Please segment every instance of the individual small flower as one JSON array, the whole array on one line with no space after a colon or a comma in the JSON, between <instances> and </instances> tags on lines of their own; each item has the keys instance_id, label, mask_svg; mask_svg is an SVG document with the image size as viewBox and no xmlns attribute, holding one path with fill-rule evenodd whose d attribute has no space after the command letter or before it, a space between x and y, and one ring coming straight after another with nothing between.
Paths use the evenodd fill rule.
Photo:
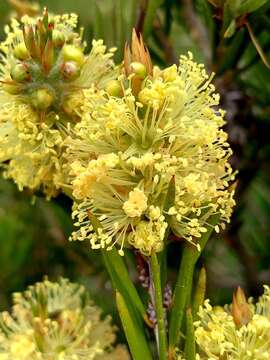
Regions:
<instances>
[{"instance_id":1,"label":"individual small flower","mask_svg":"<svg viewBox=\"0 0 270 360\"><path fill-rule=\"evenodd\" d=\"M118 78L122 91L121 95L116 96L105 90L90 89L85 91L85 100L81 122L76 125L68 143L67 159L70 164L73 192L76 201L73 214L79 229L73 233L73 239L83 240L88 238L93 249L118 247L120 255L124 253L123 248L132 246L148 257L153 252L161 252L166 243L165 233L171 231L177 236L197 245L201 236L210 227L209 220L214 216L219 216L219 223L214 227L217 232L229 222L234 204L233 193L229 183L235 178L228 160L232 152L227 141L227 135L221 128L224 124L224 111L218 109L219 97L203 66L194 62L191 53L187 56L181 56L179 66L174 65L163 70L156 67L134 86L132 69L125 64L125 71Z\"/></svg>"},{"instance_id":2,"label":"individual small flower","mask_svg":"<svg viewBox=\"0 0 270 360\"><path fill-rule=\"evenodd\" d=\"M122 360L129 359L129 355L123 346L113 346L116 339L115 329L111 324L111 319L107 317L101 321L101 311L90 300L84 287L61 278L59 282L51 282L47 279L28 288L24 293L14 293L12 313L2 312L0 318L0 360L102 360Z\"/></svg>"},{"instance_id":3,"label":"individual small flower","mask_svg":"<svg viewBox=\"0 0 270 360\"><path fill-rule=\"evenodd\" d=\"M199 350L198 359L207 359L250 360L265 360L270 358L270 288L264 285L264 293L255 304L253 298L246 302L244 298L243 292L238 289L234 298L234 302L231 306L219 307L212 307L206 299L204 306L200 308L199 313L200 320L195 323L196 330L195 331L196 340ZM235 317L235 306L238 306L237 317Z\"/></svg>"},{"instance_id":4,"label":"individual small flower","mask_svg":"<svg viewBox=\"0 0 270 360\"><path fill-rule=\"evenodd\" d=\"M82 34L75 31L77 24L77 18L76 14L50 15L45 8L43 16L32 18L26 15L20 21L13 19L10 26L5 27L7 36L5 41L0 44L0 102L1 106L0 123L0 161L3 165L5 177L14 179L20 189L27 187L33 190L43 190L48 197L53 196L64 181L63 177L61 157L64 141L68 132L80 119L82 106L84 99L83 91L93 85L102 88L115 76L116 70L111 59L113 50L106 53L106 48L101 40L93 41L91 50L89 54L85 54L85 44L82 39Z\"/></svg>"},{"instance_id":5,"label":"individual small flower","mask_svg":"<svg viewBox=\"0 0 270 360\"><path fill-rule=\"evenodd\" d=\"M137 188L134 189L134 190L129 193L129 197L127 201L124 202L123 207L124 212L130 217L140 217L144 212L147 208L147 198L143 191Z\"/></svg>"}]
</instances>

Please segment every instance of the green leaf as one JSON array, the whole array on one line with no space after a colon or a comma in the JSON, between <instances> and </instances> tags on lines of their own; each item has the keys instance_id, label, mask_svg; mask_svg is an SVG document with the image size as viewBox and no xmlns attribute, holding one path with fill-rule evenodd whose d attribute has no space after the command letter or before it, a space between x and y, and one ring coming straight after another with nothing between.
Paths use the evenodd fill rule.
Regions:
<instances>
[{"instance_id":1,"label":"green leaf","mask_svg":"<svg viewBox=\"0 0 270 360\"><path fill-rule=\"evenodd\" d=\"M241 56L245 48L248 44L245 40L245 32L243 28L242 27L235 35L231 40L229 44L225 49L225 53L223 55L222 60L217 69L216 72L219 75L223 74L226 71L234 67L235 67Z\"/></svg>"},{"instance_id":2,"label":"green leaf","mask_svg":"<svg viewBox=\"0 0 270 360\"><path fill-rule=\"evenodd\" d=\"M144 23L144 27L143 34L146 39L150 34L152 30L153 24L154 19L156 15L156 12L163 2L163 0L149 0L148 2L145 19Z\"/></svg>"},{"instance_id":3,"label":"green leaf","mask_svg":"<svg viewBox=\"0 0 270 360\"><path fill-rule=\"evenodd\" d=\"M205 296L206 288L206 271L204 267L202 267L200 271L199 276L197 283L193 300L192 312L193 314L193 319L196 320L198 316L197 314L201 305L203 305L204 300Z\"/></svg>"},{"instance_id":4,"label":"green leaf","mask_svg":"<svg viewBox=\"0 0 270 360\"><path fill-rule=\"evenodd\" d=\"M194 331L193 318L191 309L189 308L186 313L186 333L185 350L185 354L186 360L195 360L196 356L196 351L195 342Z\"/></svg>"},{"instance_id":5,"label":"green leaf","mask_svg":"<svg viewBox=\"0 0 270 360\"><path fill-rule=\"evenodd\" d=\"M251 13L257 10L267 3L270 0L244 0L237 9L238 16L242 16L240 15Z\"/></svg>"},{"instance_id":6,"label":"green leaf","mask_svg":"<svg viewBox=\"0 0 270 360\"><path fill-rule=\"evenodd\" d=\"M108 250L102 250L104 262L111 278L113 285L115 289L122 292L122 294L126 294L126 299L132 303L135 308L144 320L147 321L148 318L143 304L137 292L136 288L132 282L129 273L122 257L120 256L115 248ZM98 219L93 213L89 211L88 216L93 227L96 233L102 226Z\"/></svg>"},{"instance_id":7,"label":"green leaf","mask_svg":"<svg viewBox=\"0 0 270 360\"><path fill-rule=\"evenodd\" d=\"M250 22L246 22L246 26L248 30L249 34L253 44L255 47L264 65L269 69L270 69L270 63L260 44L257 39L253 30L249 23Z\"/></svg>"},{"instance_id":8,"label":"green leaf","mask_svg":"<svg viewBox=\"0 0 270 360\"><path fill-rule=\"evenodd\" d=\"M207 1L215 7L220 8L223 6L224 0L209 0Z\"/></svg>"},{"instance_id":9,"label":"green leaf","mask_svg":"<svg viewBox=\"0 0 270 360\"><path fill-rule=\"evenodd\" d=\"M203 233L199 241L199 244L201 248L201 252L193 245L187 242L184 244L184 248L176 282L173 297L173 303L172 310L170 315L169 332L169 350L171 353L179 341L181 329L185 313L188 300L190 297L192 287L193 279L194 268L196 263L210 236L212 234L213 228L218 222L219 218L218 216L213 216L208 222L211 226L206 233Z\"/></svg>"},{"instance_id":10,"label":"green leaf","mask_svg":"<svg viewBox=\"0 0 270 360\"><path fill-rule=\"evenodd\" d=\"M118 49L118 53L120 57L119 60L122 59L124 50L125 41L125 37L126 25L123 10L124 12L124 4L123 0L115 0L115 5L114 3L115 8L116 28L116 45Z\"/></svg>"},{"instance_id":11,"label":"green leaf","mask_svg":"<svg viewBox=\"0 0 270 360\"><path fill-rule=\"evenodd\" d=\"M236 21L233 19L228 27L225 32L224 35L225 38L229 38L233 36L236 30Z\"/></svg>"},{"instance_id":12,"label":"green leaf","mask_svg":"<svg viewBox=\"0 0 270 360\"><path fill-rule=\"evenodd\" d=\"M170 181L167 192L164 202L164 211L166 212L172 207L175 202L175 180L174 176L173 176Z\"/></svg>"},{"instance_id":13,"label":"green leaf","mask_svg":"<svg viewBox=\"0 0 270 360\"><path fill-rule=\"evenodd\" d=\"M136 320L133 315L129 305L125 300L125 299L120 292L116 292L116 301L118 310L123 327L126 336L130 351L132 355L132 359L137 360L151 360L152 358L146 339L143 332L142 332L140 327L138 327Z\"/></svg>"},{"instance_id":14,"label":"green leaf","mask_svg":"<svg viewBox=\"0 0 270 360\"><path fill-rule=\"evenodd\" d=\"M234 9L233 10L231 5L230 7L229 1L226 1L224 5L223 12L223 21L222 28L222 32L224 35L226 31L230 25L232 21L236 17Z\"/></svg>"},{"instance_id":15,"label":"green leaf","mask_svg":"<svg viewBox=\"0 0 270 360\"><path fill-rule=\"evenodd\" d=\"M130 41L131 37L132 29L135 28L136 24L137 10L138 4L137 0L129 0L128 2L129 8L128 6L127 16L127 31Z\"/></svg>"},{"instance_id":16,"label":"green leaf","mask_svg":"<svg viewBox=\"0 0 270 360\"><path fill-rule=\"evenodd\" d=\"M94 20L93 26L94 30L94 34L95 38L103 38L103 28L104 30L101 11L96 1L94 4L94 14L95 14L94 18L93 22Z\"/></svg>"},{"instance_id":17,"label":"green leaf","mask_svg":"<svg viewBox=\"0 0 270 360\"><path fill-rule=\"evenodd\" d=\"M110 275L112 279L113 284L116 290L121 291L122 294L125 294L125 298L132 303L134 307L137 311L141 318L143 318L146 322L148 318L143 304L133 283L130 278L128 271L123 259L117 252L115 249L109 250L111 251L103 250L102 252L105 263L108 269Z\"/></svg>"}]
</instances>

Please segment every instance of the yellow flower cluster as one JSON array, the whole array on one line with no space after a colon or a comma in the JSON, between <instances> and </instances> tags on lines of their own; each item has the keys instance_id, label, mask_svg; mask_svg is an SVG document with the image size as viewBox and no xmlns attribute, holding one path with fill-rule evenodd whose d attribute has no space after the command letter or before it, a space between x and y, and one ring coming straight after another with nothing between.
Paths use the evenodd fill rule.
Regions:
<instances>
[{"instance_id":1,"label":"yellow flower cluster","mask_svg":"<svg viewBox=\"0 0 270 360\"><path fill-rule=\"evenodd\" d=\"M121 255L125 246L134 246L147 256L164 248L166 230L170 228L177 236L196 244L202 233L210 226L208 221L214 214L220 217L219 225L214 226L217 233L229 221L234 204L233 193L229 188L229 182L235 178L228 161L231 153L226 134L222 129L224 112L218 109L219 98L203 66L194 62L189 52L188 56L181 56L179 66L174 65L164 70L154 67L153 72L147 74L143 64L137 62L130 65L128 73L119 75L117 92L99 90L93 87L84 92L85 96L81 120L74 128L69 144L67 157L71 167L73 194L77 201L74 207L73 216L79 229L73 233L73 240L89 239L93 249L104 248L110 249L117 244Z\"/></svg>"},{"instance_id":2,"label":"yellow flower cluster","mask_svg":"<svg viewBox=\"0 0 270 360\"><path fill-rule=\"evenodd\" d=\"M53 196L64 181L61 158L64 142L68 131L80 119L83 100L83 89L90 87L94 82L96 86L104 87L109 80L115 76L116 69L111 59L114 50L107 52L102 40L93 41L91 52L85 56L84 51L85 46L80 35L74 31L77 25L77 18L76 14L57 16L50 16L45 9L43 17L35 18L24 16L20 22L15 19L5 28L7 35L6 40L0 44L0 161L4 170L5 177L14 179L20 190L25 187L35 190L43 190L49 198Z\"/></svg>"},{"instance_id":3,"label":"yellow flower cluster","mask_svg":"<svg viewBox=\"0 0 270 360\"><path fill-rule=\"evenodd\" d=\"M66 279L61 279L57 284L46 280L29 287L27 291L14 294L14 302L12 313L3 312L0 317L0 360L119 360L129 360L129 355L123 346L112 347L116 339L115 330L110 323L110 318L100 319L101 311L89 300L85 288L79 285L71 283Z\"/></svg>"},{"instance_id":4,"label":"yellow flower cluster","mask_svg":"<svg viewBox=\"0 0 270 360\"><path fill-rule=\"evenodd\" d=\"M209 300L205 301L204 307L201 307L199 313L200 320L195 323L196 330L195 331L196 341L199 348L199 353L196 359L209 360L221 359L228 360L266 360L270 358L270 287L264 286L264 293L255 304L251 298L247 304L250 315L248 318L243 317L243 323L239 324L238 322L241 309L245 304L239 304L238 309L234 310L234 305L225 308L217 307L213 307L209 304Z\"/></svg>"}]
</instances>

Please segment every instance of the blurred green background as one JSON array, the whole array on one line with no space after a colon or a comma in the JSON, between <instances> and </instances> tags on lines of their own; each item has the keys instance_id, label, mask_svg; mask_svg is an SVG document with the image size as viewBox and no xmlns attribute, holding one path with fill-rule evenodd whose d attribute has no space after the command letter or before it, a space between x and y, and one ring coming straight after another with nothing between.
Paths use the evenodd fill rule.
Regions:
<instances>
[{"instance_id":1,"label":"blurred green background","mask_svg":"<svg viewBox=\"0 0 270 360\"><path fill-rule=\"evenodd\" d=\"M85 27L85 39L90 42L92 38L104 38L108 46L118 46L116 61L121 61L125 41L129 39L133 27L142 32L155 63L163 66L176 62L179 55L191 49L196 60L205 63L208 70L216 73L215 84L221 96L222 107L226 110L227 130L234 153L231 162L238 171L237 194L237 203L232 220L226 231L211 240L199 265L205 264L208 275L208 294L214 303L229 302L236 286L240 285L245 288L248 294L255 296L261 292L261 284L270 283L270 72L270 0L181 0L140 0L49 0L32 3L20 0L0 0L0 38L4 37L4 26L12 16L19 16L23 13L35 10L37 5L48 6L51 12L76 12L80 17L80 26ZM79 281L88 287L92 295L105 311L115 312L110 296L111 289L99 253L90 251L87 243L69 243L68 237L72 229L70 214L70 200L62 196L48 203L42 196L34 196L27 191L19 192L13 183L1 179L0 189L0 310L10 305L10 294L14 291L20 291L27 285L41 279L45 273L53 279L60 275ZM173 243L168 250L170 269L170 277L173 281L180 258L179 246ZM133 269L132 275L137 282L136 273Z\"/></svg>"}]
</instances>

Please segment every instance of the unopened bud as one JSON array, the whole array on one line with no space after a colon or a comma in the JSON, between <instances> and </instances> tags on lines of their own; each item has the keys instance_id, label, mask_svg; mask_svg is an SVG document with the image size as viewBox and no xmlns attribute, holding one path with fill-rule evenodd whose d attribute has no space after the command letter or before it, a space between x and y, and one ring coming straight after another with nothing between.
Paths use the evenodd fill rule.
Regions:
<instances>
[{"instance_id":1,"label":"unopened bud","mask_svg":"<svg viewBox=\"0 0 270 360\"><path fill-rule=\"evenodd\" d=\"M54 100L54 98L51 92L50 92L46 89L38 89L32 93L31 99L32 105L36 108L40 110L45 110L51 106Z\"/></svg>"},{"instance_id":2,"label":"unopened bud","mask_svg":"<svg viewBox=\"0 0 270 360\"><path fill-rule=\"evenodd\" d=\"M73 45L65 45L62 50L62 55L64 60L67 61L73 61L77 63L80 67L84 62L84 56L83 52L80 48Z\"/></svg>"},{"instance_id":3,"label":"unopened bud","mask_svg":"<svg viewBox=\"0 0 270 360\"><path fill-rule=\"evenodd\" d=\"M30 80L31 76L30 74L28 65L21 63L20 64L16 64L11 70L10 75L13 80L17 82L23 82L29 80Z\"/></svg>"},{"instance_id":4,"label":"unopened bud","mask_svg":"<svg viewBox=\"0 0 270 360\"><path fill-rule=\"evenodd\" d=\"M118 97L122 96L123 93L121 85L119 81L115 80L112 80L107 83L106 88L107 93L112 96Z\"/></svg>"},{"instance_id":5,"label":"unopened bud","mask_svg":"<svg viewBox=\"0 0 270 360\"><path fill-rule=\"evenodd\" d=\"M29 58L29 53L24 42L20 42L22 43L17 44L14 49L13 53L16 58L20 60L27 60L25 59Z\"/></svg>"},{"instance_id":6,"label":"unopened bud","mask_svg":"<svg viewBox=\"0 0 270 360\"><path fill-rule=\"evenodd\" d=\"M141 79L144 79L147 75L147 71L145 65L139 62L132 62L130 65L131 72L133 73Z\"/></svg>"},{"instance_id":7,"label":"unopened bud","mask_svg":"<svg viewBox=\"0 0 270 360\"><path fill-rule=\"evenodd\" d=\"M239 286L233 296L232 309L232 315L235 323L237 327L240 327L244 325L247 325L251 319L252 315L250 307L246 299L245 295L243 291Z\"/></svg>"},{"instance_id":8,"label":"unopened bud","mask_svg":"<svg viewBox=\"0 0 270 360\"><path fill-rule=\"evenodd\" d=\"M71 61L67 61L69 62L66 62L62 65L61 70L63 76L65 80L67 80L71 81L79 77L80 73L80 69L76 62Z\"/></svg>"},{"instance_id":9,"label":"unopened bud","mask_svg":"<svg viewBox=\"0 0 270 360\"><path fill-rule=\"evenodd\" d=\"M65 36L61 31L57 30L53 30L52 37L53 43L56 48L60 48L64 45L65 41Z\"/></svg>"}]
</instances>

